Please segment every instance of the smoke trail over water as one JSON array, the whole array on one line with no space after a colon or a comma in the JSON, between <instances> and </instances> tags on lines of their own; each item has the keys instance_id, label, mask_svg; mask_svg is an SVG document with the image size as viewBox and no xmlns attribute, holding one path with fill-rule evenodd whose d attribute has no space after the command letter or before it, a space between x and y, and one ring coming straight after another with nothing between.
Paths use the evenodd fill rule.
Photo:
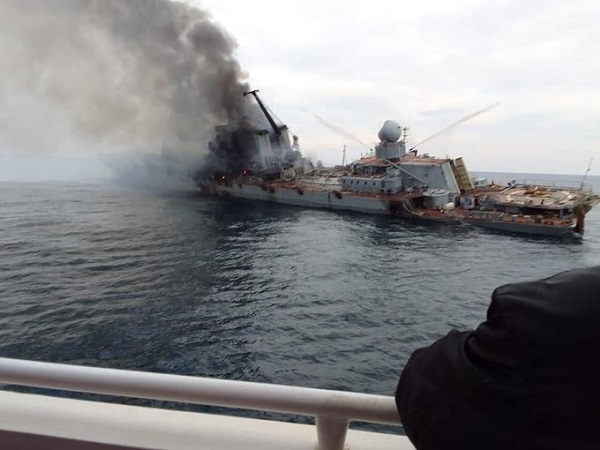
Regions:
<instances>
[{"instance_id":1,"label":"smoke trail over water","mask_svg":"<svg viewBox=\"0 0 600 450\"><path fill-rule=\"evenodd\" d=\"M0 68L3 79L0 88L0 149L46 152L67 148L74 143L84 144L76 148L97 148L158 150L166 142L177 151L195 158L205 151L217 125L235 120L242 114L242 92L247 89L244 74L234 56L235 40L212 20L208 13L183 3L165 0L3 0L0 4Z\"/></svg>"},{"instance_id":2,"label":"smoke trail over water","mask_svg":"<svg viewBox=\"0 0 600 450\"><path fill-rule=\"evenodd\" d=\"M370 146L355 136L343 129L326 121L318 115L306 110L303 110L310 114L322 124L339 135L347 138L360 144L369 150Z\"/></svg>"},{"instance_id":3,"label":"smoke trail over water","mask_svg":"<svg viewBox=\"0 0 600 450\"><path fill-rule=\"evenodd\" d=\"M496 103L474 113L468 115L455 122L425 139L414 146L413 149L428 141L437 137L447 132L456 126L457 126L474 118L479 115L489 111L490 110L499 105L499 103Z\"/></svg>"}]
</instances>

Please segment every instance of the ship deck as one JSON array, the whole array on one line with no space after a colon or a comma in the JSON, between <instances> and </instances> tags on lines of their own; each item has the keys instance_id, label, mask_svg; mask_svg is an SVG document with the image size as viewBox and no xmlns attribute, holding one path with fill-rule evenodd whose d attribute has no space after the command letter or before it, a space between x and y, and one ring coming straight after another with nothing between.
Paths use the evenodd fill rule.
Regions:
<instances>
[{"instance_id":1,"label":"ship deck","mask_svg":"<svg viewBox=\"0 0 600 450\"><path fill-rule=\"evenodd\" d=\"M531 207L542 209L557 210L570 208L574 208L579 202L583 201L586 195L583 191L576 190L554 189L535 187L513 187L477 189L473 192L478 196L491 198L495 204L508 206Z\"/></svg>"}]
</instances>

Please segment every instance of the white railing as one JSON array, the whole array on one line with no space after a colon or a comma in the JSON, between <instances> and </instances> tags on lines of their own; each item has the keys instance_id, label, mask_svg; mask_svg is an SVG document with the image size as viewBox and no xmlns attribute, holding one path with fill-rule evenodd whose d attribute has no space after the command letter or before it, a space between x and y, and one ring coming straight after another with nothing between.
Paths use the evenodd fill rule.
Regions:
<instances>
[{"instance_id":1,"label":"white railing","mask_svg":"<svg viewBox=\"0 0 600 450\"><path fill-rule=\"evenodd\" d=\"M170 401L305 415L315 417L319 450L343 450L349 421L354 420L385 424L400 425L400 419L392 397L308 388L186 376L90 367L12 359L0 358L0 383L100 394Z\"/></svg>"}]
</instances>

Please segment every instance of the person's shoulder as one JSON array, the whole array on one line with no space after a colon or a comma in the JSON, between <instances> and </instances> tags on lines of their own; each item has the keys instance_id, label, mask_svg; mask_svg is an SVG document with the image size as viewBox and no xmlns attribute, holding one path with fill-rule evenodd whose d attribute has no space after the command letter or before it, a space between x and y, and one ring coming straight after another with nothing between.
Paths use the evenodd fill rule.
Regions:
<instances>
[{"instance_id":1,"label":"person's shoulder","mask_svg":"<svg viewBox=\"0 0 600 450\"><path fill-rule=\"evenodd\" d=\"M508 284L498 287L492 296L491 314L496 311L504 313L508 310L525 314L531 312L537 314L542 313L562 315L577 315L588 312L598 309L600 313L600 266L572 270L559 273L550 277L537 280Z\"/></svg>"},{"instance_id":2,"label":"person's shoulder","mask_svg":"<svg viewBox=\"0 0 600 450\"><path fill-rule=\"evenodd\" d=\"M503 329L514 339L512 344L523 345L532 350L546 347L569 348L593 337L600 339L600 266L596 266L563 272L541 280L514 283L501 286L495 290L488 311L487 324Z\"/></svg>"}]
</instances>

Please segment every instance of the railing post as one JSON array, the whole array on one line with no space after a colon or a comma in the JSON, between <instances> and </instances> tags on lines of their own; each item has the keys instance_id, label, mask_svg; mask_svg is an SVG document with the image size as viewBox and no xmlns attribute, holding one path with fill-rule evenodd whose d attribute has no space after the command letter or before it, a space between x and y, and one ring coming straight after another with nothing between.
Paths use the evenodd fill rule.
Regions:
<instances>
[{"instance_id":1,"label":"railing post","mask_svg":"<svg viewBox=\"0 0 600 450\"><path fill-rule=\"evenodd\" d=\"M346 437L348 426L348 420L343 418L322 416L316 416L316 424L318 439L318 450L344 450Z\"/></svg>"}]
</instances>

